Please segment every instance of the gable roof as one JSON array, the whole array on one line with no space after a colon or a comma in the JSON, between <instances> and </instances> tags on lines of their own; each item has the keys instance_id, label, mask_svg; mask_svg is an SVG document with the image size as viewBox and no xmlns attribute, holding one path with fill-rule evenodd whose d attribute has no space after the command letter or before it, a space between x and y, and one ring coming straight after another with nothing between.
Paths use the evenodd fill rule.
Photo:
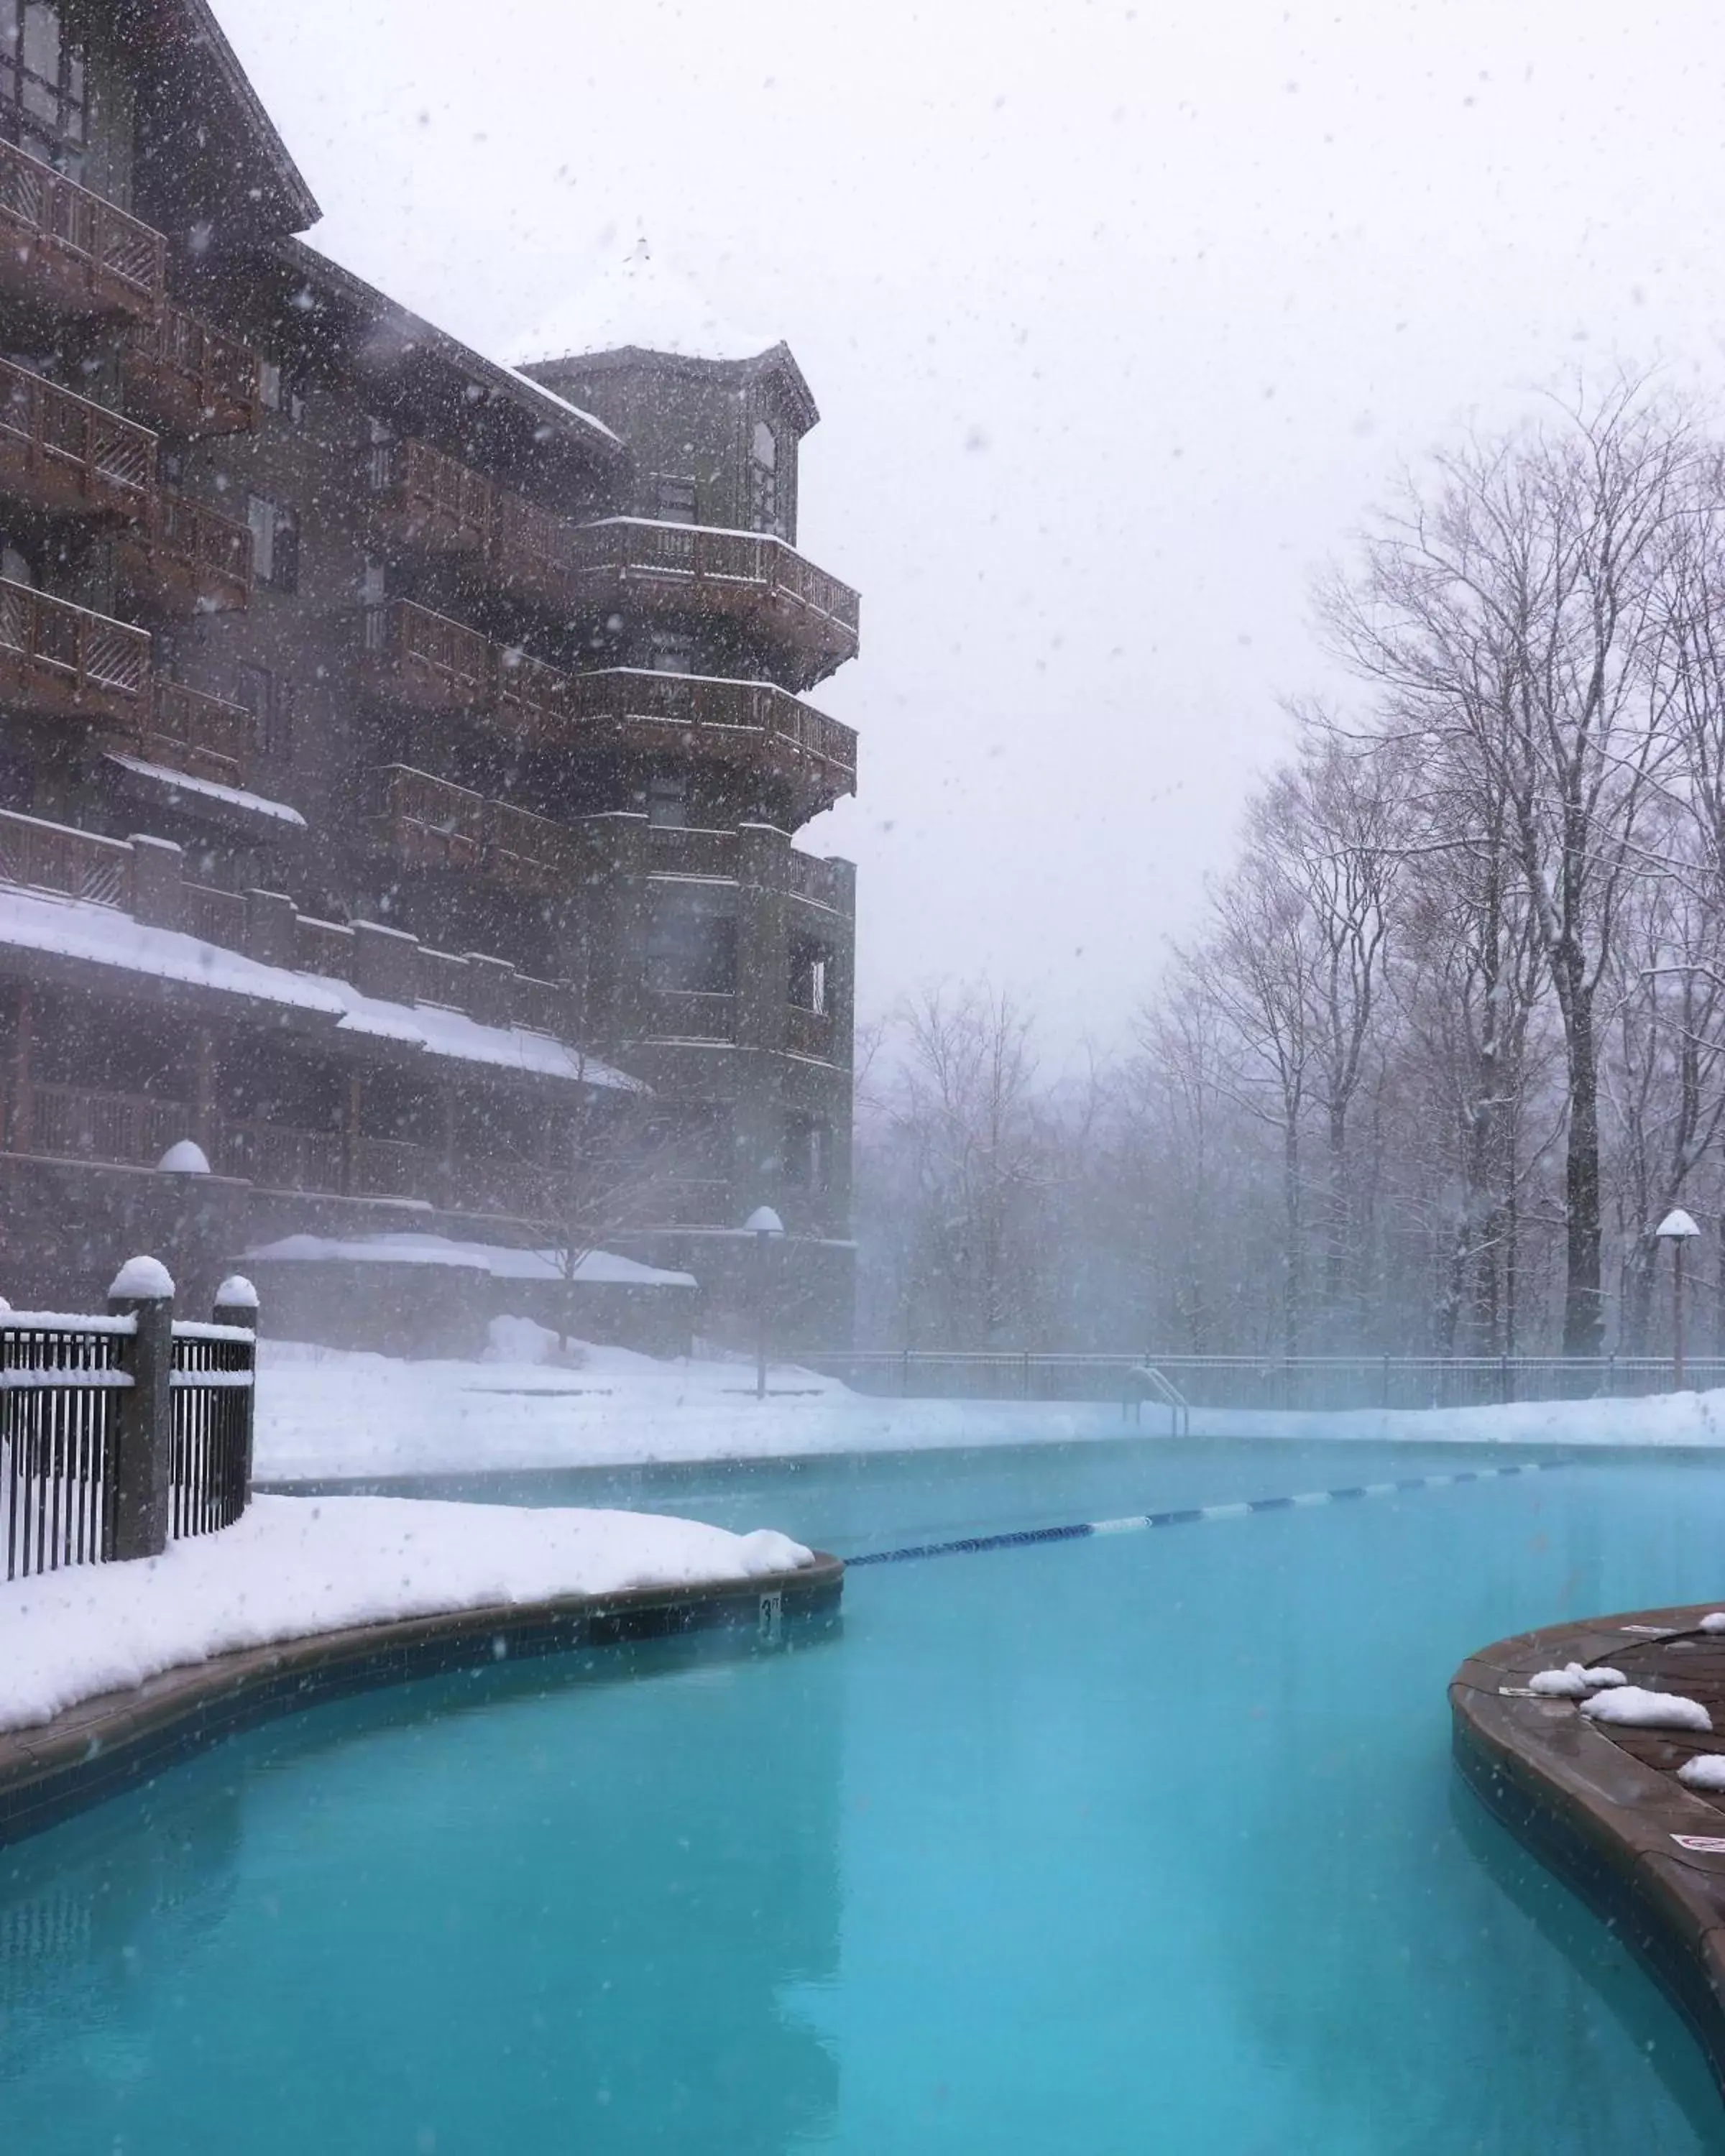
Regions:
<instances>
[{"instance_id":1,"label":"gable roof","mask_svg":"<svg viewBox=\"0 0 1725 2156\"><path fill-rule=\"evenodd\" d=\"M123 44L134 47L140 64L139 97L147 123L140 131L141 177L146 187L190 179L198 191L228 208L228 219L275 231L300 231L318 221L322 212L206 0L118 0L114 18Z\"/></svg>"}]
</instances>

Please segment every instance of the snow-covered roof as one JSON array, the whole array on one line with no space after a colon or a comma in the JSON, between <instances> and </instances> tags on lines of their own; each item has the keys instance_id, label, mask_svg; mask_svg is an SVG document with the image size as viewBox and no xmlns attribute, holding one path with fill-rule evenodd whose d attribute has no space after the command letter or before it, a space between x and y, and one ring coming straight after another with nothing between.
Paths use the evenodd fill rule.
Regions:
<instances>
[{"instance_id":1,"label":"snow-covered roof","mask_svg":"<svg viewBox=\"0 0 1725 2156\"><path fill-rule=\"evenodd\" d=\"M426 1052L502 1069L608 1088L643 1091L640 1082L559 1040L522 1028L491 1026L443 1006L395 1003L363 995L345 980L265 964L184 932L146 926L110 906L13 890L0 890L0 945L77 960L301 1010L331 1020L336 1031L391 1040Z\"/></svg>"},{"instance_id":2,"label":"snow-covered roof","mask_svg":"<svg viewBox=\"0 0 1725 2156\"><path fill-rule=\"evenodd\" d=\"M634 348L697 361L738 362L760 357L773 349L781 340L732 324L721 316L700 286L685 273L652 254L643 240L626 256L556 299L543 317L516 341L507 357L516 365Z\"/></svg>"},{"instance_id":3,"label":"snow-covered roof","mask_svg":"<svg viewBox=\"0 0 1725 2156\"><path fill-rule=\"evenodd\" d=\"M344 1240L303 1234L294 1234L246 1252L248 1261L349 1262L423 1265L481 1270L496 1278L549 1281L566 1277L552 1252L454 1240L437 1235L403 1232ZM616 1254L596 1250L584 1255L571 1276L577 1283L696 1286L694 1277L686 1272L662 1270Z\"/></svg>"},{"instance_id":4,"label":"snow-covered roof","mask_svg":"<svg viewBox=\"0 0 1725 2156\"><path fill-rule=\"evenodd\" d=\"M229 808L280 822L292 828L305 829L305 820L300 812L290 805L228 785L140 759L123 752L109 752L107 760L135 778L151 783L168 793L182 793L216 801Z\"/></svg>"}]
</instances>

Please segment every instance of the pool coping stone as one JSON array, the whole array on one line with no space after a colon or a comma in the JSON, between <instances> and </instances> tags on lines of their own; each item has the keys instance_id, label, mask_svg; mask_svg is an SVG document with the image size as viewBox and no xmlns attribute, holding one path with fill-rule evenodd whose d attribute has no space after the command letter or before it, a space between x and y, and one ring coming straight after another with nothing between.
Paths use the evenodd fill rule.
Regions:
<instances>
[{"instance_id":1,"label":"pool coping stone","mask_svg":"<svg viewBox=\"0 0 1725 2156\"><path fill-rule=\"evenodd\" d=\"M724 1629L776 1642L785 1623L834 1614L842 1597L845 1566L836 1557L818 1551L813 1566L747 1578L484 1605L311 1634L176 1667L132 1686L81 1700L49 1722L0 1733L0 1849L48 1830L80 1811L151 1780L166 1768L244 1730L335 1699L423 1678L556 1654L601 1650L649 1640Z\"/></svg>"}]
</instances>

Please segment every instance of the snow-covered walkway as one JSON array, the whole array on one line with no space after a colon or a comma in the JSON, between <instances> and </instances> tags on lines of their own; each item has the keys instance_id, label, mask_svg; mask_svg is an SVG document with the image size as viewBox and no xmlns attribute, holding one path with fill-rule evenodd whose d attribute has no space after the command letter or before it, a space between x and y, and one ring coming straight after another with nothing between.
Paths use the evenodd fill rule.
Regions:
<instances>
[{"instance_id":1,"label":"snow-covered walkway","mask_svg":"<svg viewBox=\"0 0 1725 2156\"><path fill-rule=\"evenodd\" d=\"M173 1545L162 1559L83 1567L0 1585L0 1731L37 1726L82 1701L221 1654L369 1623L567 1596L729 1583L801 1568L814 1562L808 1549L768 1529L742 1536L676 1518L611 1512L468 1506L378 1497L300 1498L262 1496L233 1528Z\"/></svg>"}]
</instances>

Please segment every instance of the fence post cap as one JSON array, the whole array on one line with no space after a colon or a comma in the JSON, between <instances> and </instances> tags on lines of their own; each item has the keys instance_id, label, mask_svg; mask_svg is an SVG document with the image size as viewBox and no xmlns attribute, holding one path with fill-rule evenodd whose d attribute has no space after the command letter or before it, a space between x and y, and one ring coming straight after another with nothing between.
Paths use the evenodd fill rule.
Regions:
<instances>
[{"instance_id":1,"label":"fence post cap","mask_svg":"<svg viewBox=\"0 0 1725 2156\"><path fill-rule=\"evenodd\" d=\"M110 1300L157 1301L171 1299L176 1291L174 1283L165 1265L159 1260L146 1255L137 1255L127 1260L116 1276L108 1291Z\"/></svg>"},{"instance_id":2,"label":"fence post cap","mask_svg":"<svg viewBox=\"0 0 1725 2156\"><path fill-rule=\"evenodd\" d=\"M244 1308L254 1311L259 1307L259 1297L254 1285L244 1276L234 1274L226 1277L217 1289L213 1305L218 1308Z\"/></svg>"},{"instance_id":3,"label":"fence post cap","mask_svg":"<svg viewBox=\"0 0 1725 2156\"><path fill-rule=\"evenodd\" d=\"M192 1139L183 1138L171 1145L164 1152L157 1164L158 1173L187 1175L208 1175L212 1172L209 1161L203 1147Z\"/></svg>"}]
</instances>

